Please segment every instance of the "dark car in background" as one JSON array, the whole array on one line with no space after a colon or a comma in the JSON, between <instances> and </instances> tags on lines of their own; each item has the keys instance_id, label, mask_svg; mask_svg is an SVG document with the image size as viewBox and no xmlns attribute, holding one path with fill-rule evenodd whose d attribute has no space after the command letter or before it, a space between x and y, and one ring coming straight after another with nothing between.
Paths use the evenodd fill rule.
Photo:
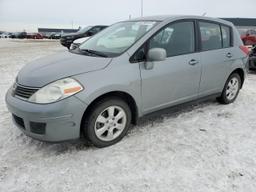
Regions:
<instances>
[{"instance_id":1,"label":"dark car in background","mask_svg":"<svg viewBox=\"0 0 256 192\"><path fill-rule=\"evenodd\" d=\"M29 39L43 39L43 35L39 33L27 33L27 34L26 38Z\"/></svg>"},{"instance_id":2,"label":"dark car in background","mask_svg":"<svg viewBox=\"0 0 256 192\"><path fill-rule=\"evenodd\" d=\"M256 46L254 45L251 49L251 51L249 57L249 70L253 70L256 71Z\"/></svg>"},{"instance_id":3,"label":"dark car in background","mask_svg":"<svg viewBox=\"0 0 256 192\"><path fill-rule=\"evenodd\" d=\"M15 33L14 33L9 37L13 38L17 38L22 39L27 38L27 33L25 32L17 32Z\"/></svg>"},{"instance_id":4,"label":"dark car in background","mask_svg":"<svg viewBox=\"0 0 256 192\"><path fill-rule=\"evenodd\" d=\"M49 37L49 39L60 39L62 37L61 33L52 33Z\"/></svg>"},{"instance_id":5,"label":"dark car in background","mask_svg":"<svg viewBox=\"0 0 256 192\"><path fill-rule=\"evenodd\" d=\"M55 34L54 32L51 33L43 34L43 37L47 39L51 39Z\"/></svg>"},{"instance_id":6,"label":"dark car in background","mask_svg":"<svg viewBox=\"0 0 256 192\"><path fill-rule=\"evenodd\" d=\"M102 25L99 25L95 26L89 26L82 29L75 33L73 33L67 34L62 36L60 40L61 44L69 49L70 49L70 47L73 41L80 38L85 37L89 37L94 35L107 27L107 26Z\"/></svg>"}]
</instances>

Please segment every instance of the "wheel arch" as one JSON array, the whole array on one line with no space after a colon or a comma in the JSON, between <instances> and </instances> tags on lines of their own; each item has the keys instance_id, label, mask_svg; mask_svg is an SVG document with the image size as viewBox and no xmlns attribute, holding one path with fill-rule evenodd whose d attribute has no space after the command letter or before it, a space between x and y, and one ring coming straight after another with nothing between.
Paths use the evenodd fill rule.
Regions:
<instances>
[{"instance_id":1,"label":"wheel arch","mask_svg":"<svg viewBox=\"0 0 256 192\"><path fill-rule=\"evenodd\" d=\"M235 68L229 76L235 73L236 73L240 76L241 80L241 88L242 88L244 83L245 77L245 73L243 69L241 68L236 68L236 70Z\"/></svg>"},{"instance_id":2,"label":"wheel arch","mask_svg":"<svg viewBox=\"0 0 256 192\"><path fill-rule=\"evenodd\" d=\"M95 106L97 102L103 99L113 97L117 97L123 100L127 103L131 110L132 116L131 123L135 125L137 124L138 118L139 116L138 107L136 103L134 98L129 94L125 92L121 91L112 91L103 94L95 98L88 106L84 112L80 125L80 132L82 132L82 125L86 119L86 118L92 110L94 106Z\"/></svg>"}]
</instances>

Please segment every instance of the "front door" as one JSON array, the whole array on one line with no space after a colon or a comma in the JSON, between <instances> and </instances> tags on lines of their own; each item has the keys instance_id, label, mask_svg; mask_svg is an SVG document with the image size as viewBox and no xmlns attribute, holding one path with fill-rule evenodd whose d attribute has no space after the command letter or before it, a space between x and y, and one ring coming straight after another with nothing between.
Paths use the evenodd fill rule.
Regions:
<instances>
[{"instance_id":1,"label":"front door","mask_svg":"<svg viewBox=\"0 0 256 192\"><path fill-rule=\"evenodd\" d=\"M197 98L198 94L201 72L200 54L195 52L196 48L195 44L196 40L194 30L195 32L195 26L193 21L180 21L168 25L168 26L161 30L148 41L148 48L162 48L166 50L167 54L167 59L164 61L154 62L154 67L149 70L145 68L145 64L141 63L140 65L142 84L142 101L144 113L150 112L168 106Z\"/></svg>"}]
</instances>

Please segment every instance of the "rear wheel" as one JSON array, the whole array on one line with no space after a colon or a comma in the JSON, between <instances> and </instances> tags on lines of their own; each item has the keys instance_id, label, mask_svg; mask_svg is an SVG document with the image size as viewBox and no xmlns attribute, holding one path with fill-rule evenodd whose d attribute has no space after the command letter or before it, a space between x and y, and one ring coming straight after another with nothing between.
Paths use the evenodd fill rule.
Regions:
<instances>
[{"instance_id":1,"label":"rear wheel","mask_svg":"<svg viewBox=\"0 0 256 192\"><path fill-rule=\"evenodd\" d=\"M241 87L241 78L238 73L234 73L230 75L230 76L226 82L226 83L222 92L222 94L218 99L219 102L223 104L228 104L234 102L238 95Z\"/></svg>"},{"instance_id":2,"label":"rear wheel","mask_svg":"<svg viewBox=\"0 0 256 192\"><path fill-rule=\"evenodd\" d=\"M123 138L128 131L131 120L131 112L129 107L126 102L116 97L107 98L102 100L95 105L91 111L83 126L83 130L85 134L85 136L94 146L99 147L104 147L115 144Z\"/></svg>"}]
</instances>

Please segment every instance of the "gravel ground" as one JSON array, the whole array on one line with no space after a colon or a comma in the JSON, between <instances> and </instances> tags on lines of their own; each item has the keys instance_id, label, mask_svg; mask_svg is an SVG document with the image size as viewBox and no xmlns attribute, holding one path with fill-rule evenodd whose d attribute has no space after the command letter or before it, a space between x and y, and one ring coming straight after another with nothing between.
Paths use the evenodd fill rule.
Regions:
<instances>
[{"instance_id":1,"label":"gravel ground","mask_svg":"<svg viewBox=\"0 0 256 192\"><path fill-rule=\"evenodd\" d=\"M19 70L28 62L47 55L66 50L56 41L0 40L0 131L0 191L6 192L23 191L35 192L48 191L57 192L61 191L116 192L152 192L229 192L233 191L246 192L256 192L256 118L256 74L249 74L244 86L236 102L229 105L221 105L214 101L209 101L179 109L166 111L157 116L143 118L137 126L133 127L127 136L119 143L108 148L100 149L89 147L82 143L48 144L31 139L20 132L13 124L5 104L4 97L7 90L13 82Z\"/></svg>"}]
</instances>

